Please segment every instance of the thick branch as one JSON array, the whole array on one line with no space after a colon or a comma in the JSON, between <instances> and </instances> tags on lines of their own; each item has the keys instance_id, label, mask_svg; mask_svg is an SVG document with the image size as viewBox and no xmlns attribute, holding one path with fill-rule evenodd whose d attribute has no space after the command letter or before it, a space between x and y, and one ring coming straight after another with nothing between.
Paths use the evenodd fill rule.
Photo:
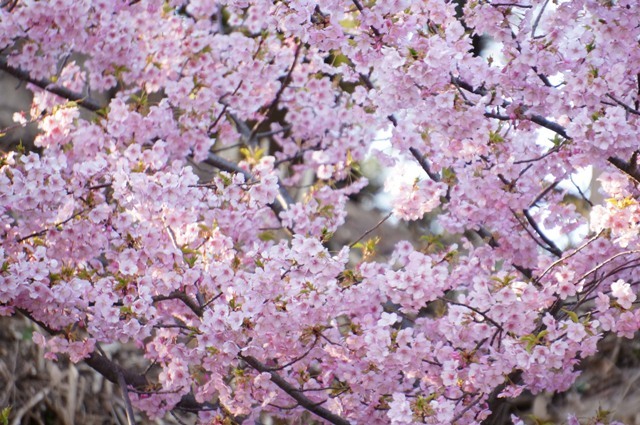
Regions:
<instances>
[{"instance_id":1,"label":"thick branch","mask_svg":"<svg viewBox=\"0 0 640 425\"><path fill-rule=\"evenodd\" d=\"M197 302L190 297L186 293L179 291L174 291L167 295L162 295L154 296L153 299L154 302L158 302L166 300L179 299L191 310L199 317L202 317L204 313L203 308L199 306Z\"/></svg>"},{"instance_id":2,"label":"thick branch","mask_svg":"<svg viewBox=\"0 0 640 425\"><path fill-rule=\"evenodd\" d=\"M608 161L617 168L625 173L630 177L634 179L636 182L640 183L640 170L638 166L637 161L639 151L636 151L632 156L632 158L627 162L617 157L609 157Z\"/></svg>"},{"instance_id":3,"label":"thick branch","mask_svg":"<svg viewBox=\"0 0 640 425\"><path fill-rule=\"evenodd\" d=\"M33 84L47 91L69 100L77 102L81 106L91 111L96 112L105 107L96 100L57 85L49 80L45 79L38 79L32 78L28 72L21 69L15 68L9 65L4 57L0 57L0 69L17 78L20 80Z\"/></svg>"},{"instance_id":4,"label":"thick branch","mask_svg":"<svg viewBox=\"0 0 640 425\"><path fill-rule=\"evenodd\" d=\"M144 390L148 389L150 383L144 375L124 368L115 362L105 356L94 351L84 361L89 366L112 383L118 384L120 377L124 378L125 383L139 390ZM220 408L217 404L197 402L193 394L190 393L183 396L174 408L195 412L206 410L214 410ZM21 308L16 308L16 310L33 322L37 324L50 335L58 335L63 332L53 329L46 324L34 318L29 311Z\"/></svg>"},{"instance_id":5,"label":"thick branch","mask_svg":"<svg viewBox=\"0 0 640 425\"><path fill-rule=\"evenodd\" d=\"M425 158L416 148L412 147L409 150L419 164L431 179L435 182L440 181L440 177L435 173L431 170L430 165Z\"/></svg>"},{"instance_id":6,"label":"thick branch","mask_svg":"<svg viewBox=\"0 0 640 425\"><path fill-rule=\"evenodd\" d=\"M269 373L271 377L271 381L275 383L278 387L284 391L300 404L299 405L318 416L335 425L350 425L350 422L340 416L333 413L327 409L320 406L318 402L314 402L304 395L303 392L297 389L274 371L269 368L252 356L244 356L240 355L239 357L254 369L262 373Z\"/></svg>"},{"instance_id":7,"label":"thick branch","mask_svg":"<svg viewBox=\"0 0 640 425\"><path fill-rule=\"evenodd\" d=\"M557 257L562 257L562 252L552 240L543 232L539 226L535 221L528 210L526 208L523 212L525 217L538 236L545 242L546 246L542 246Z\"/></svg>"}]
</instances>

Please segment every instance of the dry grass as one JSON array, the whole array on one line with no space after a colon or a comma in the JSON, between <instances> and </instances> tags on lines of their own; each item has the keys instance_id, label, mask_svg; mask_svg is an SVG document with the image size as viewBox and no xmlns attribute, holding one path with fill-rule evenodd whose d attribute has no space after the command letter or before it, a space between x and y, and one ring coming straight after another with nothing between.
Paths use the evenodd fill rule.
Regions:
<instances>
[{"instance_id":1,"label":"dry grass","mask_svg":"<svg viewBox=\"0 0 640 425\"><path fill-rule=\"evenodd\" d=\"M9 425L68 425L127 424L125 406L118 387L105 379L83 363L74 364L66 360L56 362L44 360L42 350L31 341L31 336L36 327L26 319L19 317L0 317L0 410L6 407L11 407ZM105 351L117 358L136 358L135 353L129 348L125 346L117 349L106 347ZM180 422L170 417L156 422L140 416L136 418L136 424L179 424ZM193 423L187 418L180 418L187 423Z\"/></svg>"}]
</instances>

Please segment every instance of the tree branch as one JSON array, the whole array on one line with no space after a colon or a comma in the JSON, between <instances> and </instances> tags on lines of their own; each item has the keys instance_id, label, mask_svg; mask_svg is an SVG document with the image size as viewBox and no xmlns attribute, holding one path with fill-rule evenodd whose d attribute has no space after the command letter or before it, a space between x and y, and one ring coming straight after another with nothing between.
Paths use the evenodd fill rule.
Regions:
<instances>
[{"instance_id":1,"label":"tree branch","mask_svg":"<svg viewBox=\"0 0 640 425\"><path fill-rule=\"evenodd\" d=\"M562 251L557 246L549 237L544 234L539 226L535 221L531 215L528 209L523 210L524 215L528 222L539 237L544 241L547 246L543 246L543 248L555 255L557 257L562 257Z\"/></svg>"},{"instance_id":2,"label":"tree branch","mask_svg":"<svg viewBox=\"0 0 640 425\"><path fill-rule=\"evenodd\" d=\"M608 160L610 163L633 179L638 183L640 183L640 170L638 167L637 161L638 155L640 151L635 151L630 160L627 162L617 157L609 157Z\"/></svg>"},{"instance_id":3,"label":"tree branch","mask_svg":"<svg viewBox=\"0 0 640 425\"><path fill-rule=\"evenodd\" d=\"M632 108L616 98L612 95L611 94L607 94L606 96L611 99L617 104L622 107L629 113L636 115L640 115L640 111L636 109Z\"/></svg>"},{"instance_id":4,"label":"tree branch","mask_svg":"<svg viewBox=\"0 0 640 425\"><path fill-rule=\"evenodd\" d=\"M412 147L408 149L412 155L427 174L434 182L440 181L440 177L435 173L431 170L430 165L425 158L416 148Z\"/></svg>"},{"instance_id":5,"label":"tree branch","mask_svg":"<svg viewBox=\"0 0 640 425\"><path fill-rule=\"evenodd\" d=\"M159 295L152 298L154 302L161 302L159 301L178 299L184 303L198 317L202 317L204 313L203 308L198 305L196 301L189 297L186 293L179 291L174 291L167 295Z\"/></svg>"},{"instance_id":6,"label":"tree branch","mask_svg":"<svg viewBox=\"0 0 640 425\"><path fill-rule=\"evenodd\" d=\"M66 88L59 86L47 79L38 79L32 78L28 72L21 69L15 68L9 65L5 57L0 57L0 69L17 78L20 80L33 84L49 92L74 102L88 110L96 112L105 107L96 100L78 93L72 91Z\"/></svg>"},{"instance_id":7,"label":"tree branch","mask_svg":"<svg viewBox=\"0 0 640 425\"><path fill-rule=\"evenodd\" d=\"M209 151L207 159L204 160L205 163L221 170L234 173L242 173L247 181L255 180L254 176L248 171L242 168L237 164L231 161L225 159L210 152ZM278 181L279 193L276 199L276 201L268 205L277 216L282 212L289 209L290 205L294 204L295 202L289 193L283 187L280 181Z\"/></svg>"},{"instance_id":8,"label":"tree branch","mask_svg":"<svg viewBox=\"0 0 640 425\"><path fill-rule=\"evenodd\" d=\"M247 356L239 355L239 358L246 362L250 366L254 369L262 373L268 373L271 377L271 381L284 391L300 404L299 405L318 416L335 425L350 425L350 422L340 416L333 413L327 409L321 406L304 395L303 392L297 389L278 374L252 356Z\"/></svg>"},{"instance_id":9,"label":"tree branch","mask_svg":"<svg viewBox=\"0 0 640 425\"><path fill-rule=\"evenodd\" d=\"M124 378L126 384L141 390L148 389L150 383L144 375L124 368L107 357L94 351L83 361L89 366L105 378L118 386L120 377ZM193 393L183 395L180 401L176 404L175 408L190 411L216 410L220 407L217 403L213 404L208 402L202 403L197 402ZM34 318L30 312L16 306L16 310L43 329L50 335L59 335L63 332L53 329L44 323Z\"/></svg>"}]
</instances>

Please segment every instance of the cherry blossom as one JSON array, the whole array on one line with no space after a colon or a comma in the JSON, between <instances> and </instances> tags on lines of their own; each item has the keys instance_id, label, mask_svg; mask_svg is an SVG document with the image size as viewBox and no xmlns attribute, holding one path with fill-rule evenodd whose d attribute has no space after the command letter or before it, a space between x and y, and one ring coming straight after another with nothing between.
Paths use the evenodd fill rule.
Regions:
<instances>
[{"instance_id":1,"label":"cherry blossom","mask_svg":"<svg viewBox=\"0 0 640 425\"><path fill-rule=\"evenodd\" d=\"M639 11L631 0L511 3L432 0L428 2L352 0L265 2L251 0L63 1L49 2L4 2L0 7L0 69L23 81L34 94L30 110L16 111L8 132L32 122L39 130L33 143L2 154L0 165L0 315L24 314L40 326L33 339L51 360L83 361L116 383L118 366L98 349L99 344L134 343L144 361L158 370L152 379L141 370L127 375L123 392L134 406L154 418L179 410L197 411L200 423L251 422L267 413L296 422L313 416L329 423L460 423L503 422L501 403L524 392L566 391L579 375L578 364L596 352L598 341L609 332L630 339L640 327L637 299L640 234L638 135ZM379 190L391 201L388 219L416 230L415 240L398 242L388 254L377 249L377 226L345 239L349 204L364 200L375 205ZM588 166L595 177L587 189L572 178ZM480 36L490 41L491 49L474 50ZM367 172L374 161L385 173Z\"/></svg>"}]
</instances>

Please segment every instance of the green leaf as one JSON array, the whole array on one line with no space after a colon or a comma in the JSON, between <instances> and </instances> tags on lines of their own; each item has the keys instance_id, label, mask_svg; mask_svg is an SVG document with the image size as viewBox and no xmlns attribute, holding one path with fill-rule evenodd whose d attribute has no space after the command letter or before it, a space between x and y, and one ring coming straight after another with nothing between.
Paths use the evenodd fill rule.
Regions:
<instances>
[{"instance_id":1,"label":"green leaf","mask_svg":"<svg viewBox=\"0 0 640 425\"><path fill-rule=\"evenodd\" d=\"M571 320L575 323L579 323L579 318L577 314L573 311L565 309L562 309L563 312L568 315Z\"/></svg>"},{"instance_id":2,"label":"green leaf","mask_svg":"<svg viewBox=\"0 0 640 425\"><path fill-rule=\"evenodd\" d=\"M8 425L9 423L9 417L11 410L11 406L7 406L0 411L0 425Z\"/></svg>"}]
</instances>

